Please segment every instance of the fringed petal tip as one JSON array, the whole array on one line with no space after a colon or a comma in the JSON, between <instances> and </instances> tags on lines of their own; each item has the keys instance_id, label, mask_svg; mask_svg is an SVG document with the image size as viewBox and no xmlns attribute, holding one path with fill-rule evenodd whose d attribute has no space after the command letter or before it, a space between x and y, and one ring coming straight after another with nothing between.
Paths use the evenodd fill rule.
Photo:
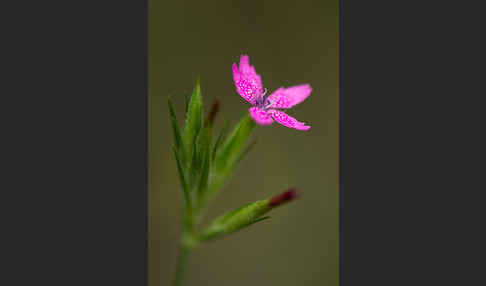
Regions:
<instances>
[{"instance_id":1,"label":"fringed petal tip","mask_svg":"<svg viewBox=\"0 0 486 286\"><path fill-rule=\"evenodd\" d=\"M305 131L309 130L311 127L306 125L302 122L300 122L294 118L283 112L278 110L271 109L270 108L269 113L274 120L278 123L284 126L298 130Z\"/></svg>"},{"instance_id":2,"label":"fringed petal tip","mask_svg":"<svg viewBox=\"0 0 486 286\"><path fill-rule=\"evenodd\" d=\"M306 125L303 123L304 124L294 127L294 128L298 130L305 131L309 130L311 127L311 126Z\"/></svg>"},{"instance_id":3,"label":"fringed petal tip","mask_svg":"<svg viewBox=\"0 0 486 286\"><path fill-rule=\"evenodd\" d=\"M242 71L250 68L249 61L249 56L245 54L243 54L242 56L241 54L240 61L240 65L239 67L241 71L242 69Z\"/></svg>"}]
</instances>

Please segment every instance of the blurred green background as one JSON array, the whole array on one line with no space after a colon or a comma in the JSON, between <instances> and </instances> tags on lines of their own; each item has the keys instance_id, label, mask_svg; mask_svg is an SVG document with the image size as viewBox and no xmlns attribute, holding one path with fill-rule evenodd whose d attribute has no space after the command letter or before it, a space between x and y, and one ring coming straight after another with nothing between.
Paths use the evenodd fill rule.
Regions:
<instances>
[{"instance_id":1,"label":"blurred green background","mask_svg":"<svg viewBox=\"0 0 486 286\"><path fill-rule=\"evenodd\" d=\"M217 97L222 106L215 123L218 128L228 118L233 125L250 106L237 95L232 79L231 66L244 52L250 56L250 62L262 77L263 85L271 92L282 86L310 83L314 90L306 101L291 109L290 114L313 127L307 132L298 131L274 124L268 127L256 127L251 137L259 139L257 145L243 161L226 187L213 202L205 221L247 202L265 198L295 186L301 190L301 199L270 212L271 218L225 238L205 245L195 252L190 262L189 285L281 285L338 285L338 1L308 1L173 1L149 0L149 7L149 265L149 286L170 285L175 267L182 209L183 198L177 175L176 164L169 145L173 142L167 107L167 95L172 94L178 118L182 118L184 106L183 91L192 91L196 76L200 74L203 100L206 110Z\"/></svg>"}]
</instances>

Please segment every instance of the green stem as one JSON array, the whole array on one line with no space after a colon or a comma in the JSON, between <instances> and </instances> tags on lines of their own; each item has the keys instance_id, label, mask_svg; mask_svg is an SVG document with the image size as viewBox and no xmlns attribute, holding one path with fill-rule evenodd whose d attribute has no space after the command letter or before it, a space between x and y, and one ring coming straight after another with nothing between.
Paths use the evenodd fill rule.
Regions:
<instances>
[{"instance_id":1,"label":"green stem","mask_svg":"<svg viewBox=\"0 0 486 286\"><path fill-rule=\"evenodd\" d=\"M176 270L173 285L176 286L181 286L186 285L187 281L187 275L186 275L188 267L188 262L191 250L192 247L191 247L184 242L184 238L182 238L180 245L178 257L177 267Z\"/></svg>"},{"instance_id":2,"label":"green stem","mask_svg":"<svg viewBox=\"0 0 486 286\"><path fill-rule=\"evenodd\" d=\"M191 207L186 212L185 216L184 227L184 231L180 241L179 251L177 260L177 264L174 278L173 282L173 286L183 286L187 284L187 279L188 263L190 255L193 249L197 242L196 241L194 233L194 218Z\"/></svg>"}]
</instances>

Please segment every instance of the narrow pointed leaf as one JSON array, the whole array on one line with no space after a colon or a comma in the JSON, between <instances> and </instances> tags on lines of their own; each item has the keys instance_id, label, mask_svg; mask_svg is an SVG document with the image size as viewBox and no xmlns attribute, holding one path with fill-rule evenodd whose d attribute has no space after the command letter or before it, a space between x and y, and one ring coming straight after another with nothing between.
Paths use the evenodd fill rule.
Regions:
<instances>
[{"instance_id":1,"label":"narrow pointed leaf","mask_svg":"<svg viewBox=\"0 0 486 286\"><path fill-rule=\"evenodd\" d=\"M180 150L182 165L185 165L185 150L181 135L181 134L177 120L174 110L172 101L170 95L168 98L168 103L170 115L171 122L174 135L176 149Z\"/></svg>"},{"instance_id":2,"label":"narrow pointed leaf","mask_svg":"<svg viewBox=\"0 0 486 286\"><path fill-rule=\"evenodd\" d=\"M241 161L249 152L250 151L253 149L257 142L257 140L255 139L240 153L235 163L234 163L235 165Z\"/></svg>"},{"instance_id":3,"label":"narrow pointed leaf","mask_svg":"<svg viewBox=\"0 0 486 286\"><path fill-rule=\"evenodd\" d=\"M184 173L184 171L181 165L179 155L175 147L173 145L172 148L176 159L177 167L179 175L181 186L182 187L185 199L186 205L190 206L191 205L191 201L188 187Z\"/></svg>"},{"instance_id":4,"label":"narrow pointed leaf","mask_svg":"<svg viewBox=\"0 0 486 286\"><path fill-rule=\"evenodd\" d=\"M193 141L192 148L192 155L190 163L189 172L190 176L189 181L190 189L192 189L194 185L194 183L197 179L197 175L199 170L199 154L196 142L197 136L200 134L197 134L195 140Z\"/></svg>"},{"instance_id":5,"label":"narrow pointed leaf","mask_svg":"<svg viewBox=\"0 0 486 286\"><path fill-rule=\"evenodd\" d=\"M213 182L213 183L209 188L208 186L209 191L210 189L211 195L213 195L218 192L219 189L222 188L226 181L230 180L229 179L235 171L240 161L244 158L247 153L253 149L256 144L257 140L254 140L239 154L236 160L227 162L227 166L224 170L219 172L217 177Z\"/></svg>"},{"instance_id":6,"label":"narrow pointed leaf","mask_svg":"<svg viewBox=\"0 0 486 286\"><path fill-rule=\"evenodd\" d=\"M202 168L201 172L201 176L198 189L200 194L205 192L207 188L208 181L210 169L210 150L209 148L205 148L203 155Z\"/></svg>"},{"instance_id":7,"label":"narrow pointed leaf","mask_svg":"<svg viewBox=\"0 0 486 286\"><path fill-rule=\"evenodd\" d=\"M210 164L210 154L211 150L210 146L211 138L211 126L207 126L202 128L198 136L196 142L197 164L195 167L199 176L197 179L199 180L198 185L198 195L204 192L207 186Z\"/></svg>"},{"instance_id":8,"label":"narrow pointed leaf","mask_svg":"<svg viewBox=\"0 0 486 286\"><path fill-rule=\"evenodd\" d=\"M229 135L224 144L221 148L221 152L217 154L216 161L216 168L219 170L223 170L229 168L232 164L239 156L245 143L249 136L255 124L249 115L245 115L235 127L230 135Z\"/></svg>"},{"instance_id":9,"label":"narrow pointed leaf","mask_svg":"<svg viewBox=\"0 0 486 286\"><path fill-rule=\"evenodd\" d=\"M270 218L270 216L266 215L268 216L266 216L259 218L258 218L255 220L246 225L245 227L249 227L249 226L258 222L260 222Z\"/></svg>"},{"instance_id":10,"label":"narrow pointed leaf","mask_svg":"<svg viewBox=\"0 0 486 286\"><path fill-rule=\"evenodd\" d=\"M221 147L218 147L219 151L216 152L211 179L206 192L202 195L198 204L198 208L202 210L206 207L209 202L221 189L229 179L236 168L240 155L242 154L245 143L255 125L254 121L246 114L235 127L232 132L227 138Z\"/></svg>"},{"instance_id":11,"label":"narrow pointed leaf","mask_svg":"<svg viewBox=\"0 0 486 286\"><path fill-rule=\"evenodd\" d=\"M225 135L229 126L229 121L226 121L217 138L216 142L215 142L212 154L212 160L214 160L219 149L218 149L223 141Z\"/></svg>"},{"instance_id":12,"label":"narrow pointed leaf","mask_svg":"<svg viewBox=\"0 0 486 286\"><path fill-rule=\"evenodd\" d=\"M188 154L193 154L191 149L194 145L194 141L201 128L202 124L202 116L203 112L202 107L202 101L199 83L199 79L197 79L196 85L192 94L186 115L186 118L184 128L184 140L186 148Z\"/></svg>"},{"instance_id":13,"label":"narrow pointed leaf","mask_svg":"<svg viewBox=\"0 0 486 286\"><path fill-rule=\"evenodd\" d=\"M189 106L189 94L186 90L184 93L185 105L185 114L186 116Z\"/></svg>"},{"instance_id":14,"label":"narrow pointed leaf","mask_svg":"<svg viewBox=\"0 0 486 286\"><path fill-rule=\"evenodd\" d=\"M255 223L260 222L267 219L272 218L269 216L264 216L266 217L262 217L255 220L247 225L248 226Z\"/></svg>"}]
</instances>

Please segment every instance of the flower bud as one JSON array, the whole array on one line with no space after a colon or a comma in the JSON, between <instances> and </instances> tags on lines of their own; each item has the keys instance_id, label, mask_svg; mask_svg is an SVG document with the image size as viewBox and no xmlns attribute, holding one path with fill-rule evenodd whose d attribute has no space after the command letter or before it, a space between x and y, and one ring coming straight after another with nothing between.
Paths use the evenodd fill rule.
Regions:
<instances>
[{"instance_id":1,"label":"flower bud","mask_svg":"<svg viewBox=\"0 0 486 286\"><path fill-rule=\"evenodd\" d=\"M241 207L231 211L215 219L211 225L207 229L203 231L199 239L203 241L219 237L233 232L239 230L259 221L266 219L263 215L272 209L296 198L296 189L289 189L289 190L269 199L257 201L255 202L246 204Z\"/></svg>"},{"instance_id":2,"label":"flower bud","mask_svg":"<svg viewBox=\"0 0 486 286\"><path fill-rule=\"evenodd\" d=\"M287 191L280 194L269 199L269 207L275 207L285 203L296 198L297 197L297 193L296 189L292 188Z\"/></svg>"}]
</instances>

